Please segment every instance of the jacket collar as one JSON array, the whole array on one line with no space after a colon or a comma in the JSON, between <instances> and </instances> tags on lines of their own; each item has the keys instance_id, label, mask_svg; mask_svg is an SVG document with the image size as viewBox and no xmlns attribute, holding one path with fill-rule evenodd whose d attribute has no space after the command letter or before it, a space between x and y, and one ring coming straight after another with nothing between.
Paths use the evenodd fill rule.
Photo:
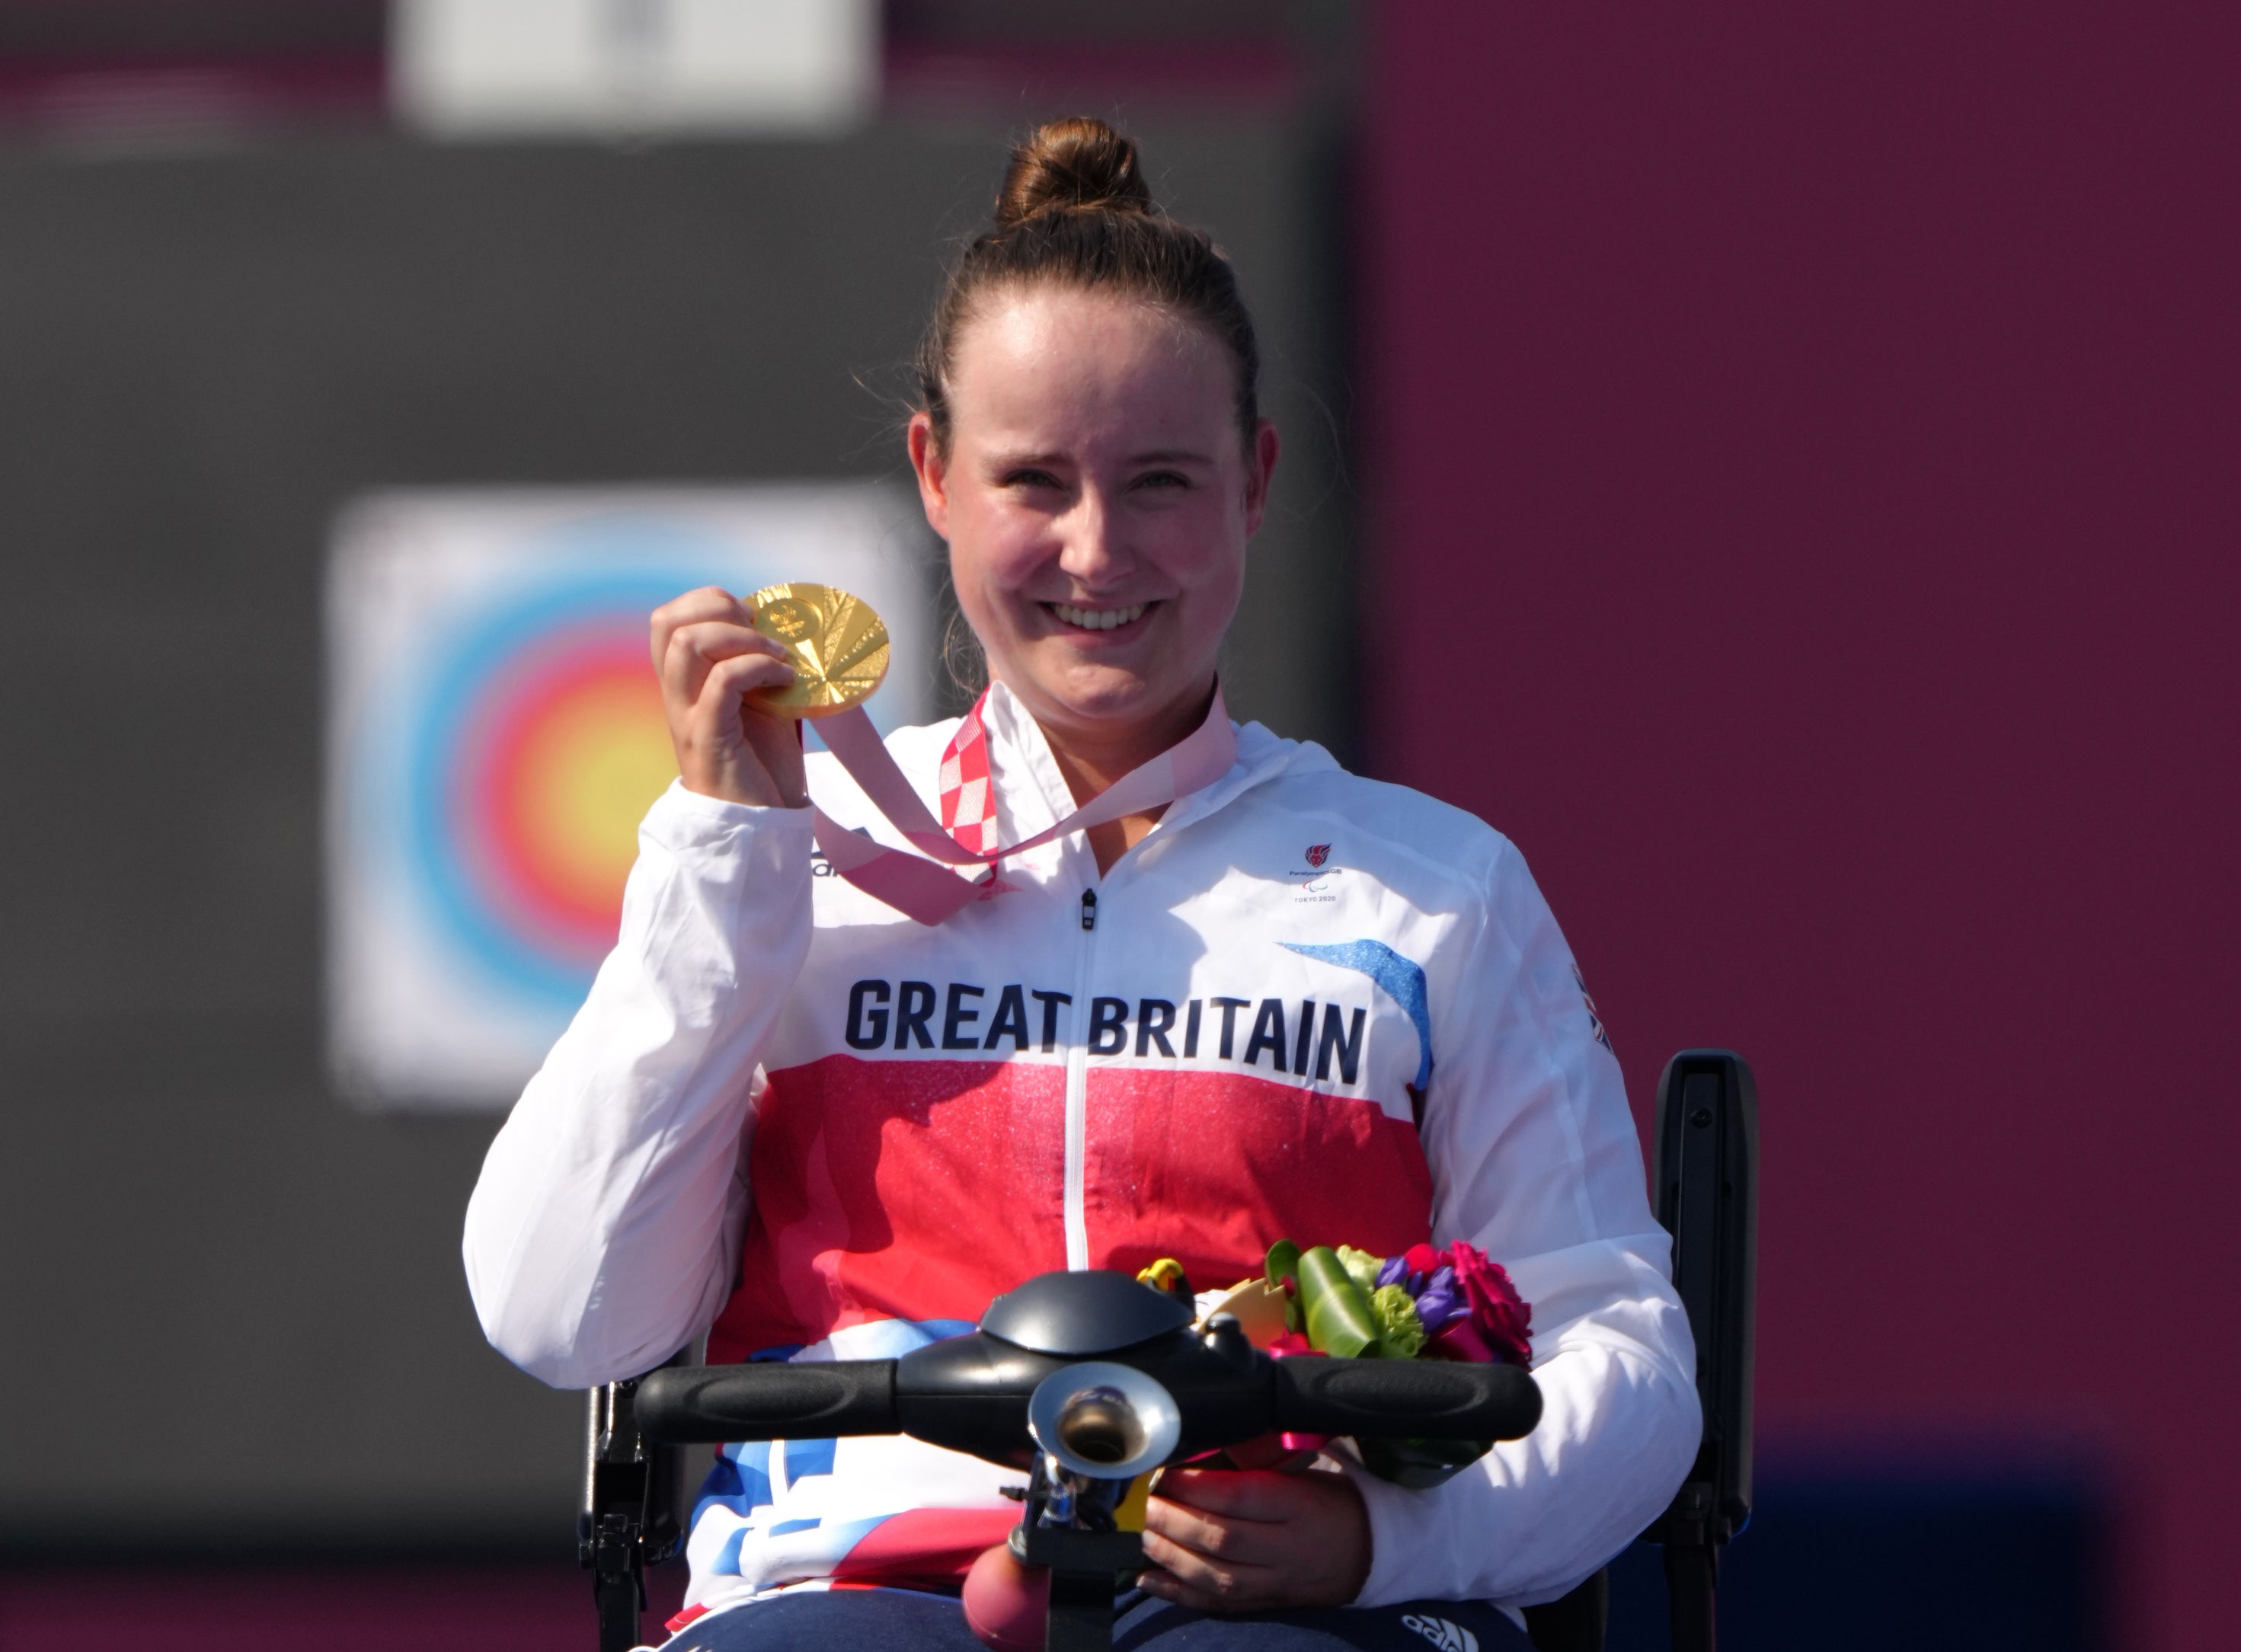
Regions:
<instances>
[{"instance_id":1,"label":"jacket collar","mask_svg":"<svg viewBox=\"0 0 2241 1652\"><path fill-rule=\"evenodd\" d=\"M1007 839L1015 841L1047 829L1077 806L1039 724L1003 683L993 680L980 706L990 763L991 784L1000 804ZM1280 738L1258 723L1238 725L1232 721L1237 735L1237 760L1221 779L1172 804L1154 831L1167 833L1211 815L1237 798L1285 772L1335 767L1335 760L1319 746Z\"/></svg>"}]
</instances>

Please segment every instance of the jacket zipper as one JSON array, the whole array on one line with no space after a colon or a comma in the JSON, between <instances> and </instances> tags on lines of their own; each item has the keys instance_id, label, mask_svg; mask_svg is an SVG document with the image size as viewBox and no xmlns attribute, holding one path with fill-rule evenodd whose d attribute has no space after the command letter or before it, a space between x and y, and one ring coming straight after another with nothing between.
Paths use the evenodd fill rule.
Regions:
<instances>
[{"instance_id":1,"label":"jacket zipper","mask_svg":"<svg viewBox=\"0 0 2241 1652\"><path fill-rule=\"evenodd\" d=\"M1078 1033L1068 1046L1065 1092L1063 1214L1067 1268L1079 1271L1090 1267L1085 1207L1087 1040L1090 1002L1088 995L1094 948L1098 900L1094 890L1085 889L1080 903L1081 940L1072 1022Z\"/></svg>"}]
</instances>

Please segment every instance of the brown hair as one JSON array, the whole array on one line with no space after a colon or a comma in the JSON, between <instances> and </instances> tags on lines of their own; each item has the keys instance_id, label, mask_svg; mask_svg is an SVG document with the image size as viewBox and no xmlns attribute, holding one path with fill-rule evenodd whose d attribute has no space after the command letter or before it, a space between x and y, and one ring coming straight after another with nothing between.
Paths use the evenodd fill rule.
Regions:
<instances>
[{"instance_id":1,"label":"brown hair","mask_svg":"<svg viewBox=\"0 0 2241 1652\"><path fill-rule=\"evenodd\" d=\"M973 242L949 272L915 358L917 385L940 451L949 447L950 412L947 387L957 339L981 295L988 290L1049 282L1085 289L1108 288L1135 296L1206 325L1230 352L1237 371L1236 417L1248 458L1258 426L1257 385L1259 355L1254 332L1228 262L1206 233L1175 223L1155 205L1142 175L1135 144L1100 121L1079 117L1045 123L1013 150L995 204L995 225Z\"/></svg>"}]
</instances>

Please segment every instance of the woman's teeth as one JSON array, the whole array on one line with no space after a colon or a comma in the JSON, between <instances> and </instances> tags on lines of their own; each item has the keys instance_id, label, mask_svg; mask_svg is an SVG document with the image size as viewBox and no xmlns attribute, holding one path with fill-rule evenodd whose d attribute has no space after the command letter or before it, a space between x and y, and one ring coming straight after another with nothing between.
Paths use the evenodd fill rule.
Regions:
<instances>
[{"instance_id":1,"label":"woman's teeth","mask_svg":"<svg viewBox=\"0 0 2241 1652\"><path fill-rule=\"evenodd\" d=\"M1142 615L1148 605L1140 604L1118 609L1090 610L1061 604L1051 604L1052 612L1065 623L1081 628L1094 630L1108 630L1129 624Z\"/></svg>"}]
</instances>

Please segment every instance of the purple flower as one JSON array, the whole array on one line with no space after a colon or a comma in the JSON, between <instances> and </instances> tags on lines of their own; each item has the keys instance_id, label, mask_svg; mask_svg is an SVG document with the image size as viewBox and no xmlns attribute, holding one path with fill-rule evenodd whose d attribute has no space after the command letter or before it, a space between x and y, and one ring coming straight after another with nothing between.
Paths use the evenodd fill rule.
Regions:
<instances>
[{"instance_id":1,"label":"purple flower","mask_svg":"<svg viewBox=\"0 0 2241 1652\"><path fill-rule=\"evenodd\" d=\"M1434 1335L1452 1321L1469 1314L1470 1304L1452 1266L1441 1266L1415 1292L1418 1316L1428 1335Z\"/></svg>"},{"instance_id":2,"label":"purple flower","mask_svg":"<svg viewBox=\"0 0 2241 1652\"><path fill-rule=\"evenodd\" d=\"M1376 1276L1376 1283L1379 1287L1408 1282L1406 1255L1396 1255L1386 1260Z\"/></svg>"}]
</instances>

